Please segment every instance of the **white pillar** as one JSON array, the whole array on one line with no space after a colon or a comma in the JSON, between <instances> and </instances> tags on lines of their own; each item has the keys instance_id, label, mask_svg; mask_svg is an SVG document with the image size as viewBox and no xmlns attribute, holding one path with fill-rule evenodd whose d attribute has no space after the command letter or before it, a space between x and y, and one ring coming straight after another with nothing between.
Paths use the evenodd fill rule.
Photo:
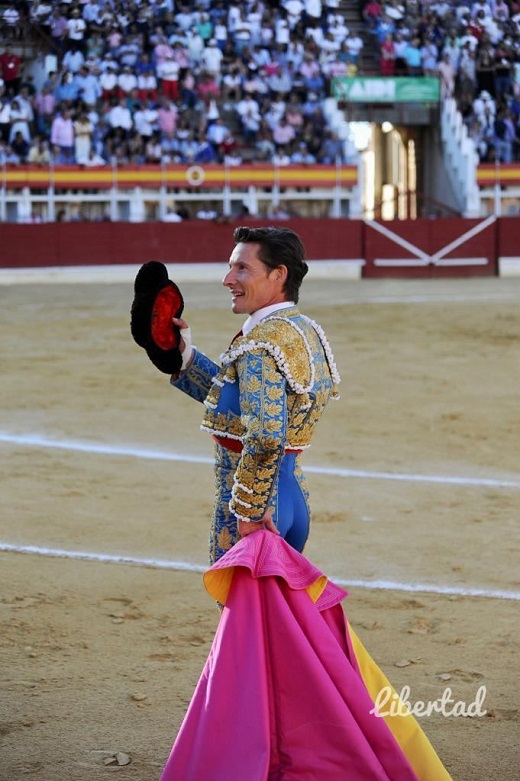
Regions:
<instances>
[{"instance_id":1,"label":"white pillar","mask_svg":"<svg viewBox=\"0 0 520 781\"><path fill-rule=\"evenodd\" d=\"M145 210L144 201L142 195L142 191L140 187L135 187L129 203L129 222L145 222Z\"/></svg>"}]
</instances>

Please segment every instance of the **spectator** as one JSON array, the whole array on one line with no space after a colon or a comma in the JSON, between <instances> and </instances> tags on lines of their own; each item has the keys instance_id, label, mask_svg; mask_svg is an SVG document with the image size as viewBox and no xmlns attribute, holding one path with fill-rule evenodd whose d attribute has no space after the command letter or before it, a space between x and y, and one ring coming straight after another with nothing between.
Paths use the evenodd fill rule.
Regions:
<instances>
[{"instance_id":1,"label":"spectator","mask_svg":"<svg viewBox=\"0 0 520 781\"><path fill-rule=\"evenodd\" d=\"M316 163L316 158L308 151L306 143L303 141L298 144L298 146L291 156L291 163L296 164L308 165L312 165Z\"/></svg>"},{"instance_id":2,"label":"spectator","mask_svg":"<svg viewBox=\"0 0 520 781\"><path fill-rule=\"evenodd\" d=\"M461 55L461 49L459 39L454 35L446 36L442 50L442 56L447 55L453 68L455 73L456 73L459 67Z\"/></svg>"},{"instance_id":3,"label":"spectator","mask_svg":"<svg viewBox=\"0 0 520 781\"><path fill-rule=\"evenodd\" d=\"M239 68L235 66L234 68L226 70L223 75L222 82L222 100L226 103L232 101L238 103L242 98L242 85L243 77Z\"/></svg>"},{"instance_id":4,"label":"spectator","mask_svg":"<svg viewBox=\"0 0 520 781\"><path fill-rule=\"evenodd\" d=\"M403 20L405 16L406 12L405 4L397 2L399 0L388 0L385 6L385 14L394 22L399 22ZM451 11L450 5L447 10ZM439 6L435 6L436 9Z\"/></svg>"},{"instance_id":5,"label":"spectator","mask_svg":"<svg viewBox=\"0 0 520 781\"><path fill-rule=\"evenodd\" d=\"M296 137L296 132L293 126L289 124L284 116L277 125L273 128L273 140L277 148L278 149L287 147Z\"/></svg>"},{"instance_id":6,"label":"spectator","mask_svg":"<svg viewBox=\"0 0 520 781\"><path fill-rule=\"evenodd\" d=\"M72 42L64 56L63 61L63 66L73 75L79 72L85 62L85 58L83 52L76 44L76 42Z\"/></svg>"},{"instance_id":7,"label":"spectator","mask_svg":"<svg viewBox=\"0 0 520 781\"><path fill-rule=\"evenodd\" d=\"M512 70L515 57L515 53L512 46L512 42L510 37L506 36L503 40L498 42L494 52L495 64L494 72L495 82L495 94L498 98L510 94L512 79Z\"/></svg>"},{"instance_id":8,"label":"spectator","mask_svg":"<svg viewBox=\"0 0 520 781\"><path fill-rule=\"evenodd\" d=\"M211 101L220 98L220 92L216 79L212 75L205 72L202 72L199 77L199 82L197 88L197 94L203 103L207 107L210 105Z\"/></svg>"},{"instance_id":9,"label":"spectator","mask_svg":"<svg viewBox=\"0 0 520 781\"><path fill-rule=\"evenodd\" d=\"M168 208L165 215L161 218L163 222L174 223L182 222L182 216L177 212L172 209Z\"/></svg>"},{"instance_id":10,"label":"spectator","mask_svg":"<svg viewBox=\"0 0 520 781\"><path fill-rule=\"evenodd\" d=\"M4 144L8 142L11 123L11 103L0 94L0 143L4 141Z\"/></svg>"},{"instance_id":11,"label":"spectator","mask_svg":"<svg viewBox=\"0 0 520 781\"><path fill-rule=\"evenodd\" d=\"M378 22L376 29L376 35L378 40L381 45L385 38L389 34L393 35L395 31L396 26L394 22L384 13L383 13Z\"/></svg>"},{"instance_id":12,"label":"spectator","mask_svg":"<svg viewBox=\"0 0 520 781\"><path fill-rule=\"evenodd\" d=\"M490 42L485 41L478 47L476 59L476 72L478 89L486 91L494 95L495 93L495 59L494 50Z\"/></svg>"},{"instance_id":13,"label":"spectator","mask_svg":"<svg viewBox=\"0 0 520 781\"><path fill-rule=\"evenodd\" d=\"M250 64L247 69L242 81L242 87L244 91L252 96L260 105L264 102L269 90L265 80L260 75L257 68L254 64Z\"/></svg>"},{"instance_id":14,"label":"spectator","mask_svg":"<svg viewBox=\"0 0 520 781\"><path fill-rule=\"evenodd\" d=\"M408 74L408 67L406 53L408 45L408 41L403 37L401 33L396 31L394 38L395 69L395 76L404 76Z\"/></svg>"},{"instance_id":15,"label":"spectator","mask_svg":"<svg viewBox=\"0 0 520 781\"><path fill-rule=\"evenodd\" d=\"M203 12L199 14L199 19L196 26L198 33L202 39L205 43L209 41L212 35L213 31L213 23L210 18L208 13Z\"/></svg>"},{"instance_id":16,"label":"spectator","mask_svg":"<svg viewBox=\"0 0 520 781\"><path fill-rule=\"evenodd\" d=\"M70 105L77 99L78 91L78 87L73 79L73 75L69 71L65 70L62 75L60 80L54 91L54 95L57 106L63 103L67 103Z\"/></svg>"},{"instance_id":17,"label":"spectator","mask_svg":"<svg viewBox=\"0 0 520 781\"><path fill-rule=\"evenodd\" d=\"M345 41L345 45L349 56L348 62L358 67L360 53L364 46L363 41L359 34L353 31L349 31Z\"/></svg>"},{"instance_id":18,"label":"spectator","mask_svg":"<svg viewBox=\"0 0 520 781\"><path fill-rule=\"evenodd\" d=\"M158 64L157 69L157 73L160 80L160 86L162 95L169 98L174 101L177 101L179 97L179 66L175 60L172 50L163 61Z\"/></svg>"},{"instance_id":19,"label":"spectator","mask_svg":"<svg viewBox=\"0 0 520 781\"><path fill-rule=\"evenodd\" d=\"M103 27L102 14L102 10L100 4L95 0L91 0L83 5L82 17L87 25L86 35L87 33L87 45L94 37L100 33Z\"/></svg>"},{"instance_id":20,"label":"spectator","mask_svg":"<svg viewBox=\"0 0 520 781\"><path fill-rule=\"evenodd\" d=\"M382 15L383 9L381 3L377 0L369 0L369 2L364 6L363 13L364 18L369 28L370 29L375 31L378 25L380 19Z\"/></svg>"},{"instance_id":21,"label":"spectator","mask_svg":"<svg viewBox=\"0 0 520 781\"><path fill-rule=\"evenodd\" d=\"M50 163L50 153L48 141L36 135L33 140L28 154L27 161L29 164L41 166L48 166Z\"/></svg>"},{"instance_id":22,"label":"spectator","mask_svg":"<svg viewBox=\"0 0 520 781\"><path fill-rule=\"evenodd\" d=\"M243 159L238 149L235 147L228 151L224 156L223 161L224 165L228 167L238 167L242 165Z\"/></svg>"},{"instance_id":23,"label":"spectator","mask_svg":"<svg viewBox=\"0 0 520 781\"><path fill-rule=\"evenodd\" d=\"M79 49L83 54L86 50L84 39L86 28L86 21L81 17L79 8L72 8L71 15L67 23L67 38L66 49Z\"/></svg>"},{"instance_id":24,"label":"spectator","mask_svg":"<svg viewBox=\"0 0 520 781\"><path fill-rule=\"evenodd\" d=\"M496 159L505 164L512 163L512 156L513 142L515 138L515 130L514 125L508 112L501 109L496 118L494 125L494 134L493 143L495 150Z\"/></svg>"},{"instance_id":25,"label":"spectator","mask_svg":"<svg viewBox=\"0 0 520 781\"><path fill-rule=\"evenodd\" d=\"M269 128L265 122L262 122L259 129L254 147L259 160L271 160L276 150L272 138L272 134Z\"/></svg>"},{"instance_id":26,"label":"spectator","mask_svg":"<svg viewBox=\"0 0 520 781\"><path fill-rule=\"evenodd\" d=\"M106 165L106 161L101 155L96 152L94 148L91 148L89 154L88 158L82 162L82 165L89 167L103 166Z\"/></svg>"},{"instance_id":27,"label":"spectator","mask_svg":"<svg viewBox=\"0 0 520 781\"><path fill-rule=\"evenodd\" d=\"M137 77L137 82L138 96L141 101L148 100L155 102L157 102L158 96L158 85L152 64L147 64Z\"/></svg>"},{"instance_id":28,"label":"spectator","mask_svg":"<svg viewBox=\"0 0 520 781\"><path fill-rule=\"evenodd\" d=\"M211 220L215 220L218 216L218 212L214 209L206 202L202 205L201 209L197 211L195 216L198 219L210 221Z\"/></svg>"},{"instance_id":29,"label":"spectator","mask_svg":"<svg viewBox=\"0 0 520 781\"><path fill-rule=\"evenodd\" d=\"M127 153L128 159L131 164L138 165L144 164L146 160L145 152L146 146L146 140L139 134L135 128L130 131L127 141ZM161 162L164 159L161 151ZM161 149L162 151L162 143L161 145Z\"/></svg>"},{"instance_id":30,"label":"spectator","mask_svg":"<svg viewBox=\"0 0 520 781\"><path fill-rule=\"evenodd\" d=\"M75 161L79 164L83 164L85 160L89 158L92 145L93 126L85 111L81 110L73 123L74 133Z\"/></svg>"},{"instance_id":31,"label":"spectator","mask_svg":"<svg viewBox=\"0 0 520 781\"><path fill-rule=\"evenodd\" d=\"M440 78L441 96L441 100L452 97L455 89L455 71L449 53L445 52L443 55L442 59L438 66L438 71Z\"/></svg>"},{"instance_id":32,"label":"spectator","mask_svg":"<svg viewBox=\"0 0 520 781\"><path fill-rule=\"evenodd\" d=\"M407 66L407 71L410 76L418 76L422 75L422 64L420 44L420 39L416 37L411 41L408 44L405 51L405 55Z\"/></svg>"},{"instance_id":33,"label":"spectator","mask_svg":"<svg viewBox=\"0 0 520 781\"><path fill-rule=\"evenodd\" d=\"M320 162L330 165L335 164L338 162L344 162L343 145L338 136L335 132L329 131L326 135L320 154Z\"/></svg>"},{"instance_id":34,"label":"spectator","mask_svg":"<svg viewBox=\"0 0 520 781\"><path fill-rule=\"evenodd\" d=\"M14 135L10 145L13 152L19 159L21 163L26 163L29 151L30 145L19 130Z\"/></svg>"},{"instance_id":35,"label":"spectator","mask_svg":"<svg viewBox=\"0 0 520 781\"><path fill-rule=\"evenodd\" d=\"M208 43L202 54L201 60L201 64L205 71L215 77L220 75L221 67L223 56L222 50L217 46L217 42L215 38L211 38Z\"/></svg>"},{"instance_id":36,"label":"spectator","mask_svg":"<svg viewBox=\"0 0 520 781\"><path fill-rule=\"evenodd\" d=\"M396 61L395 47L392 34L388 34L381 45L381 52L380 69L381 75L387 77L395 75L395 59Z\"/></svg>"},{"instance_id":37,"label":"spectator","mask_svg":"<svg viewBox=\"0 0 520 781\"><path fill-rule=\"evenodd\" d=\"M3 8L1 19L2 21L2 32L6 39L17 40L20 38L20 15L15 5L14 4Z\"/></svg>"},{"instance_id":38,"label":"spectator","mask_svg":"<svg viewBox=\"0 0 520 781\"><path fill-rule=\"evenodd\" d=\"M138 105L133 115L133 120L135 129L139 135L146 141L150 139L155 132L159 129L158 124L159 113L147 100L142 105Z\"/></svg>"},{"instance_id":39,"label":"spectator","mask_svg":"<svg viewBox=\"0 0 520 781\"><path fill-rule=\"evenodd\" d=\"M67 20L59 7L54 7L50 19L50 35L53 42L53 48L61 59L64 53L68 32Z\"/></svg>"},{"instance_id":40,"label":"spectator","mask_svg":"<svg viewBox=\"0 0 520 781\"><path fill-rule=\"evenodd\" d=\"M16 153L12 149L10 145L4 145L0 144L0 165L20 165L20 159Z\"/></svg>"},{"instance_id":41,"label":"spectator","mask_svg":"<svg viewBox=\"0 0 520 781\"><path fill-rule=\"evenodd\" d=\"M11 44L6 44L5 50L0 56L0 74L5 83L5 88L8 96L13 96L18 93L21 81L22 60L13 50Z\"/></svg>"},{"instance_id":42,"label":"spectator","mask_svg":"<svg viewBox=\"0 0 520 781\"><path fill-rule=\"evenodd\" d=\"M461 55L459 65L459 77L461 88L461 93L465 91L469 91L472 100L476 87L476 60L475 51L472 50L468 44L461 51Z\"/></svg>"},{"instance_id":43,"label":"spectator","mask_svg":"<svg viewBox=\"0 0 520 781\"><path fill-rule=\"evenodd\" d=\"M186 136L183 130L180 135L178 130L177 135L179 139L179 147L182 159L182 162L191 163L194 161L195 155L199 147L199 144L193 130L188 130Z\"/></svg>"},{"instance_id":44,"label":"spectator","mask_svg":"<svg viewBox=\"0 0 520 781\"><path fill-rule=\"evenodd\" d=\"M106 63L105 70L100 74L99 81L102 93L103 100L109 100L120 95L118 81L117 67L115 62L110 61Z\"/></svg>"},{"instance_id":45,"label":"spectator","mask_svg":"<svg viewBox=\"0 0 520 781\"><path fill-rule=\"evenodd\" d=\"M46 137L49 135L53 117L55 112L56 102L51 85L43 85L41 92L37 93L34 103L36 111L36 126L38 133Z\"/></svg>"},{"instance_id":46,"label":"spectator","mask_svg":"<svg viewBox=\"0 0 520 781\"><path fill-rule=\"evenodd\" d=\"M211 124L207 130L206 137L213 145L217 151L221 145L228 136L230 132L228 127L224 123L221 117L218 117L215 122Z\"/></svg>"},{"instance_id":47,"label":"spectator","mask_svg":"<svg viewBox=\"0 0 520 781\"><path fill-rule=\"evenodd\" d=\"M228 30L226 26L223 21L219 21L214 25L213 35L217 45L222 52L225 47L228 40Z\"/></svg>"},{"instance_id":48,"label":"spectator","mask_svg":"<svg viewBox=\"0 0 520 781\"><path fill-rule=\"evenodd\" d=\"M274 74L268 78L268 86L271 94L282 94L286 95L290 93L293 86L293 82L289 68L285 67L279 66Z\"/></svg>"},{"instance_id":49,"label":"spectator","mask_svg":"<svg viewBox=\"0 0 520 781\"><path fill-rule=\"evenodd\" d=\"M29 87L25 85L22 85L16 99L16 101L23 112L26 121L28 125L29 135L30 137L34 130L34 119L33 98L29 91Z\"/></svg>"},{"instance_id":50,"label":"spectator","mask_svg":"<svg viewBox=\"0 0 520 781\"><path fill-rule=\"evenodd\" d=\"M74 78L74 82L77 86L78 90L78 96L88 108L94 108L102 94L102 90L99 77L92 72L84 64Z\"/></svg>"},{"instance_id":51,"label":"spectator","mask_svg":"<svg viewBox=\"0 0 520 781\"><path fill-rule=\"evenodd\" d=\"M118 129L123 131L123 137L127 137L133 125L132 115L126 104L125 98L121 97L118 102L114 104L108 113L108 120L111 130L111 134Z\"/></svg>"},{"instance_id":52,"label":"spectator","mask_svg":"<svg viewBox=\"0 0 520 781\"><path fill-rule=\"evenodd\" d=\"M174 133L167 133L165 134L161 134L162 160L165 163L176 163L181 162L180 149L179 142Z\"/></svg>"},{"instance_id":53,"label":"spectator","mask_svg":"<svg viewBox=\"0 0 520 781\"><path fill-rule=\"evenodd\" d=\"M137 89L137 78L129 65L125 65L122 70L117 79L118 94L121 95L128 96L132 91Z\"/></svg>"},{"instance_id":54,"label":"spectator","mask_svg":"<svg viewBox=\"0 0 520 781\"><path fill-rule=\"evenodd\" d=\"M291 160L287 150L283 149L276 149L272 156L271 161L272 165L276 167L284 167L291 164Z\"/></svg>"},{"instance_id":55,"label":"spectator","mask_svg":"<svg viewBox=\"0 0 520 781\"><path fill-rule=\"evenodd\" d=\"M153 60L155 63L157 71L168 57L173 57L173 50L166 37L163 33L162 28L158 27L157 30L156 35L150 37L150 41L153 45Z\"/></svg>"},{"instance_id":56,"label":"spectator","mask_svg":"<svg viewBox=\"0 0 520 781\"><path fill-rule=\"evenodd\" d=\"M421 62L423 74L426 76L435 76L438 72L438 58L439 54L437 46L432 38L424 43L421 49Z\"/></svg>"},{"instance_id":57,"label":"spectator","mask_svg":"<svg viewBox=\"0 0 520 781\"><path fill-rule=\"evenodd\" d=\"M196 79L191 69L186 69L180 81L180 97L182 102L182 106L189 109L193 109L197 103L196 84Z\"/></svg>"},{"instance_id":58,"label":"spectator","mask_svg":"<svg viewBox=\"0 0 520 781\"><path fill-rule=\"evenodd\" d=\"M214 148L212 144L206 139L202 139L199 143L198 147L196 150L194 158L194 163L204 164L208 164L216 162L217 156Z\"/></svg>"},{"instance_id":59,"label":"spectator","mask_svg":"<svg viewBox=\"0 0 520 781\"><path fill-rule=\"evenodd\" d=\"M20 133L29 146L31 142L30 123L32 116L32 111L26 103L18 98L16 98L11 102L10 115L10 120L9 143L11 146L16 135Z\"/></svg>"},{"instance_id":60,"label":"spectator","mask_svg":"<svg viewBox=\"0 0 520 781\"><path fill-rule=\"evenodd\" d=\"M74 160L74 132L73 123L70 110L64 105L58 114L53 120L51 128L51 141L54 151L55 161L61 164L71 164Z\"/></svg>"},{"instance_id":61,"label":"spectator","mask_svg":"<svg viewBox=\"0 0 520 781\"><path fill-rule=\"evenodd\" d=\"M293 127L297 133L302 129L304 122L304 118L301 106L296 96L292 95L285 109L285 117L289 125Z\"/></svg>"}]
</instances>

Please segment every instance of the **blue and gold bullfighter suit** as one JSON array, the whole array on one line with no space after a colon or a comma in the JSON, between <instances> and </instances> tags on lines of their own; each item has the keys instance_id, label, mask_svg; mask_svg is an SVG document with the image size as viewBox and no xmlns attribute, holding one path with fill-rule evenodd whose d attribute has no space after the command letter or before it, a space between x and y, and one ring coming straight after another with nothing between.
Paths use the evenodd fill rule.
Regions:
<instances>
[{"instance_id":1,"label":"blue and gold bullfighter suit","mask_svg":"<svg viewBox=\"0 0 520 781\"><path fill-rule=\"evenodd\" d=\"M310 516L306 486L300 467L300 453L309 446L314 429L330 398L337 398L340 379L329 344L321 327L298 310L295 305L271 313L253 327L246 336L239 335L223 355L219 366L198 350L194 351L192 364L171 384L206 406L201 428L213 435L215 442L215 473L216 495L210 534L210 563L215 562L238 541L237 520L260 521L268 510L273 514L273 520L281 535L298 551L302 551L309 533Z\"/></svg>"}]
</instances>

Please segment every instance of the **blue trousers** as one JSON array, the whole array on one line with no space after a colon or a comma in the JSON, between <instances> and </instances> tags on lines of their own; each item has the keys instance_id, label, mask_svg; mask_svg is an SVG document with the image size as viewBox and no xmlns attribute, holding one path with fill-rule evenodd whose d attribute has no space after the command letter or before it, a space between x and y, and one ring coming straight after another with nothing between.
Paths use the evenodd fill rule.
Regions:
<instances>
[{"instance_id":1,"label":"blue trousers","mask_svg":"<svg viewBox=\"0 0 520 781\"><path fill-rule=\"evenodd\" d=\"M307 491L304 478L299 465L299 453L286 453L283 457L269 507L274 510L273 520L282 537L295 549L302 552L308 537L310 524L310 514ZM210 563L214 563L239 540L236 519L229 509L234 476L240 455L217 444L215 451L215 505L212 519L209 543Z\"/></svg>"}]
</instances>

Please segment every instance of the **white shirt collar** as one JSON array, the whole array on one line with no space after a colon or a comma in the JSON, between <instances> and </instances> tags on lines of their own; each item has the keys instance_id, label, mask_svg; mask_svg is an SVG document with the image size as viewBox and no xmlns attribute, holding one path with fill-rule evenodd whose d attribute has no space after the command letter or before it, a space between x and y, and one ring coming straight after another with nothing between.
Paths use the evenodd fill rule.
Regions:
<instances>
[{"instance_id":1,"label":"white shirt collar","mask_svg":"<svg viewBox=\"0 0 520 781\"><path fill-rule=\"evenodd\" d=\"M264 307L256 311L249 316L242 327L242 332L245 337L258 323L266 317L274 312L285 309L295 307L295 301L286 301Z\"/></svg>"}]
</instances>

